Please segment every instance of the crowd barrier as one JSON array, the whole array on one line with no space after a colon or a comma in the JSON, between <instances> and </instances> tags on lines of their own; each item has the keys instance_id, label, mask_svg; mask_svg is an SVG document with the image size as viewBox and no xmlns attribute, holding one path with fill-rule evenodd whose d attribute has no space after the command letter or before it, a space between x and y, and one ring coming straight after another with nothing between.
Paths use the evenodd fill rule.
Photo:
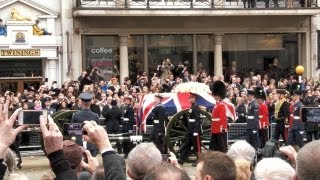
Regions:
<instances>
[{"instance_id":1,"label":"crowd barrier","mask_svg":"<svg viewBox=\"0 0 320 180\"><path fill-rule=\"evenodd\" d=\"M133 131L129 134L110 134L108 138L112 141L136 141L134 142L148 141L148 135L151 134L153 127L152 125L147 125L146 128L146 132L144 133L138 132L135 124ZM246 123L229 123L228 138L228 144L231 144L237 141L242 140L246 140ZM32 148L41 147L40 143L41 139L40 137L42 133L30 131L24 131L21 136L24 136L26 132L27 133L29 137L29 142L25 143L24 143L19 147L22 148ZM270 127L269 126L268 136L270 140L273 136L275 129L275 123L272 123ZM209 131L202 135L207 137L203 139L210 139L211 135ZM304 135L304 139L306 139L305 134Z\"/></svg>"}]
</instances>

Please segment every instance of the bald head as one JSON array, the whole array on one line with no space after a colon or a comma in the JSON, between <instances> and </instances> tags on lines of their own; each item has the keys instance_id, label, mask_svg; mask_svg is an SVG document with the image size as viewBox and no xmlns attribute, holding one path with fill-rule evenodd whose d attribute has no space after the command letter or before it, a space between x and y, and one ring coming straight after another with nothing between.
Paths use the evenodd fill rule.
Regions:
<instances>
[{"instance_id":1,"label":"bald head","mask_svg":"<svg viewBox=\"0 0 320 180\"><path fill-rule=\"evenodd\" d=\"M303 147L302 147L298 153L297 158L297 176L298 180L320 179L319 167L320 165L320 140L316 140L307 144Z\"/></svg>"}]
</instances>

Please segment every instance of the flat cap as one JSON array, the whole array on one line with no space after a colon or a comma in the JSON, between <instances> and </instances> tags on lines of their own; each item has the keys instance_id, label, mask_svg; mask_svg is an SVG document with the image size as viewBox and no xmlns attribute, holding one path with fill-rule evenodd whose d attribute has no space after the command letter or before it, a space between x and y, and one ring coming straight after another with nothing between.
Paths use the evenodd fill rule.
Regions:
<instances>
[{"instance_id":1,"label":"flat cap","mask_svg":"<svg viewBox=\"0 0 320 180\"><path fill-rule=\"evenodd\" d=\"M85 92L84 92L79 95L81 96L79 96L82 101L86 102L90 102L92 100L93 96L92 94Z\"/></svg>"}]
</instances>

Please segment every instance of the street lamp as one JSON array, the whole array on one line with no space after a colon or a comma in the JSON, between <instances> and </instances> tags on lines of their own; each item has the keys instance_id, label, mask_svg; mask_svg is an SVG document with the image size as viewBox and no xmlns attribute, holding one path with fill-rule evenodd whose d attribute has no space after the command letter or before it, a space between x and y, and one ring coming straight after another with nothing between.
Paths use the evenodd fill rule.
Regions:
<instances>
[{"instance_id":1,"label":"street lamp","mask_svg":"<svg viewBox=\"0 0 320 180\"><path fill-rule=\"evenodd\" d=\"M302 65L298 65L297 67L296 65L295 71L299 78L298 82L299 80L299 83L302 83L302 75L304 72L304 67Z\"/></svg>"}]
</instances>

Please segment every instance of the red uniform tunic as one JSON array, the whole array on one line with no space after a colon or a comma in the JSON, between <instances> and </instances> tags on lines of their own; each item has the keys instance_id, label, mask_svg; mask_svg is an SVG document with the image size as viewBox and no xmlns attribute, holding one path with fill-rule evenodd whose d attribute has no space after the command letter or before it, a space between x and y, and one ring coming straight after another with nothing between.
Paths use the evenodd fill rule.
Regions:
<instances>
[{"instance_id":1,"label":"red uniform tunic","mask_svg":"<svg viewBox=\"0 0 320 180\"><path fill-rule=\"evenodd\" d=\"M226 108L224 104L220 101L218 101L215 106L212 112L212 119L211 132L212 134L217 133L222 133L223 129L226 133L227 129L227 123Z\"/></svg>"},{"instance_id":2,"label":"red uniform tunic","mask_svg":"<svg viewBox=\"0 0 320 180\"><path fill-rule=\"evenodd\" d=\"M268 108L266 104L264 103L266 102L263 102L259 104L259 125L260 129L262 129L266 127L267 126L269 126L269 119Z\"/></svg>"},{"instance_id":3,"label":"red uniform tunic","mask_svg":"<svg viewBox=\"0 0 320 180\"><path fill-rule=\"evenodd\" d=\"M289 128L292 128L293 123L294 119L294 114L293 116L294 108L294 103L290 103L290 107L289 110L290 114L289 123Z\"/></svg>"}]
</instances>

